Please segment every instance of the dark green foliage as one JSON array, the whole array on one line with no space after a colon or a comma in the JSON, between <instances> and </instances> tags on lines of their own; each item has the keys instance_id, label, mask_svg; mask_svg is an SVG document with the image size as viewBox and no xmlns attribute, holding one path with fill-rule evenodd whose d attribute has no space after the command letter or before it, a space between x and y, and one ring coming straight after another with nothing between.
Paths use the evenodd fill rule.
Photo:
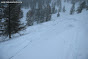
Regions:
<instances>
[{"instance_id":1,"label":"dark green foliage","mask_svg":"<svg viewBox=\"0 0 88 59\"><path fill-rule=\"evenodd\" d=\"M64 13L66 10L64 5L63 10Z\"/></svg>"},{"instance_id":2,"label":"dark green foliage","mask_svg":"<svg viewBox=\"0 0 88 59\"><path fill-rule=\"evenodd\" d=\"M18 19L22 18L22 12L20 8L21 8L21 5L19 4L8 4L8 6L5 10L4 12L5 14L6 22L5 20L6 25L5 29L6 27L6 32L4 32L8 35L14 34L19 32L17 31L19 31L24 27L19 26L22 24L20 24L20 20Z\"/></svg>"},{"instance_id":3,"label":"dark green foliage","mask_svg":"<svg viewBox=\"0 0 88 59\"><path fill-rule=\"evenodd\" d=\"M74 14L75 10L75 4L73 4L71 10L70 11L70 15Z\"/></svg>"},{"instance_id":4,"label":"dark green foliage","mask_svg":"<svg viewBox=\"0 0 88 59\"><path fill-rule=\"evenodd\" d=\"M58 11L57 17L61 16L60 15Z\"/></svg>"},{"instance_id":5,"label":"dark green foliage","mask_svg":"<svg viewBox=\"0 0 88 59\"><path fill-rule=\"evenodd\" d=\"M59 11L60 13L62 9L60 8L62 7L59 7Z\"/></svg>"},{"instance_id":6,"label":"dark green foliage","mask_svg":"<svg viewBox=\"0 0 88 59\"><path fill-rule=\"evenodd\" d=\"M54 14L56 13L55 4L54 2L51 7L51 13Z\"/></svg>"},{"instance_id":7,"label":"dark green foliage","mask_svg":"<svg viewBox=\"0 0 88 59\"><path fill-rule=\"evenodd\" d=\"M52 14L55 14L55 6L53 6L52 9Z\"/></svg>"},{"instance_id":8,"label":"dark green foliage","mask_svg":"<svg viewBox=\"0 0 88 59\"><path fill-rule=\"evenodd\" d=\"M27 24L28 26L32 26L36 21L38 23L36 24L41 23L42 23L50 20L51 18L51 6L49 4L45 5L43 5L40 3L38 3L37 8L34 8L28 11L27 16Z\"/></svg>"},{"instance_id":9,"label":"dark green foliage","mask_svg":"<svg viewBox=\"0 0 88 59\"><path fill-rule=\"evenodd\" d=\"M23 16L23 12L24 11L20 10L19 18L22 18Z\"/></svg>"},{"instance_id":10,"label":"dark green foliage","mask_svg":"<svg viewBox=\"0 0 88 59\"><path fill-rule=\"evenodd\" d=\"M86 2L85 1L81 3L77 10L77 13L81 13L84 8L85 10L86 6Z\"/></svg>"},{"instance_id":11,"label":"dark green foliage","mask_svg":"<svg viewBox=\"0 0 88 59\"><path fill-rule=\"evenodd\" d=\"M59 12L63 11L62 10L62 5L61 0L59 0L60 3L59 8Z\"/></svg>"},{"instance_id":12,"label":"dark green foliage","mask_svg":"<svg viewBox=\"0 0 88 59\"><path fill-rule=\"evenodd\" d=\"M22 3L22 7L28 8L29 7L32 8L32 9L35 8L35 7L37 3L39 3L44 5L44 4L47 4L51 2L51 0L22 0L24 2ZM36 2L38 2L36 3ZM41 5L40 6L41 6Z\"/></svg>"},{"instance_id":13,"label":"dark green foliage","mask_svg":"<svg viewBox=\"0 0 88 59\"><path fill-rule=\"evenodd\" d=\"M61 4L62 1L61 0L57 0L57 6L59 7L58 11L61 12L62 10L62 2Z\"/></svg>"},{"instance_id":14,"label":"dark green foliage","mask_svg":"<svg viewBox=\"0 0 88 59\"><path fill-rule=\"evenodd\" d=\"M49 21L51 18L51 8L49 4L48 4L46 8L46 21Z\"/></svg>"},{"instance_id":15,"label":"dark green foliage","mask_svg":"<svg viewBox=\"0 0 88 59\"><path fill-rule=\"evenodd\" d=\"M34 12L31 10L29 10L27 14L27 25L29 26L33 25L33 18Z\"/></svg>"},{"instance_id":16,"label":"dark green foliage","mask_svg":"<svg viewBox=\"0 0 88 59\"><path fill-rule=\"evenodd\" d=\"M86 10L88 10L88 6L86 4Z\"/></svg>"}]
</instances>

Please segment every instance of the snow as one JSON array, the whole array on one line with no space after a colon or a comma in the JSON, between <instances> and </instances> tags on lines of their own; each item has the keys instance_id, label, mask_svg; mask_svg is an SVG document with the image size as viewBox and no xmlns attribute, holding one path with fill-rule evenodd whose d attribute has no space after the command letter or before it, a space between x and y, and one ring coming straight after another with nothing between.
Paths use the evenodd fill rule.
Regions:
<instances>
[{"instance_id":1,"label":"snow","mask_svg":"<svg viewBox=\"0 0 88 59\"><path fill-rule=\"evenodd\" d=\"M4 42L0 43L0 59L88 59L87 54L88 56L88 46L87 48L88 42L88 36L87 38L88 32L88 22L87 18L88 20L87 14L88 16L88 11L83 10L83 13L72 15L70 15L66 13L61 13L61 16L59 17L58 18L56 14L53 14L52 19L51 21L47 22L32 26L28 27L25 31L25 35L18 37L14 38L11 40ZM24 17L23 19L25 19Z\"/></svg>"},{"instance_id":2,"label":"snow","mask_svg":"<svg viewBox=\"0 0 88 59\"><path fill-rule=\"evenodd\" d=\"M26 25L27 21L26 23L26 16L27 12L31 9L29 8L25 9L27 8L23 8L21 9L23 13L23 18L20 19L22 23L22 24Z\"/></svg>"},{"instance_id":3,"label":"snow","mask_svg":"<svg viewBox=\"0 0 88 59\"><path fill-rule=\"evenodd\" d=\"M20 32L15 34L15 35L11 36L14 37L10 40L5 42L0 42L0 59L88 59L88 45L87 47L88 43L88 35L87 37L88 33L88 11L84 10L83 9L82 13L78 14L75 13L74 15L69 15L69 12L72 5L71 4L62 2L63 5L61 6L65 6L66 10L66 12L65 13L61 12L60 13L60 17L57 17L57 14L53 14L51 19L52 20L44 23L43 23L35 25L29 27L25 30ZM20 19L25 26L26 24L26 15L27 13L30 9L31 8L27 9L22 8L23 14L23 18ZM79 5L76 5L76 10L78 6ZM56 1L53 0L52 2L52 3ZM23 35L19 36L20 33Z\"/></svg>"}]
</instances>

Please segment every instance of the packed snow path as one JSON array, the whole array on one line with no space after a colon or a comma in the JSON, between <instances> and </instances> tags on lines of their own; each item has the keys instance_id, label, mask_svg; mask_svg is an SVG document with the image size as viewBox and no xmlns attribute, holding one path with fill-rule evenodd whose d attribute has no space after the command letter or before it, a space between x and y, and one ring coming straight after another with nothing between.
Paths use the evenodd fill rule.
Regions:
<instances>
[{"instance_id":1,"label":"packed snow path","mask_svg":"<svg viewBox=\"0 0 88 59\"><path fill-rule=\"evenodd\" d=\"M84 18L79 15L67 16L68 17L62 16L58 18L57 18L55 14L52 19L56 19L45 23L33 26L28 28L26 31L27 34L23 36L15 38L14 39L7 42L1 43L0 44L0 59L88 59L87 54L88 56L88 49L87 45L88 43L87 36L86 36L88 31L87 30L87 25L88 27L87 22L88 22L87 18L88 18L87 16L84 16ZM86 15L85 13L84 15ZM79 18L80 16L80 20Z\"/></svg>"}]
</instances>

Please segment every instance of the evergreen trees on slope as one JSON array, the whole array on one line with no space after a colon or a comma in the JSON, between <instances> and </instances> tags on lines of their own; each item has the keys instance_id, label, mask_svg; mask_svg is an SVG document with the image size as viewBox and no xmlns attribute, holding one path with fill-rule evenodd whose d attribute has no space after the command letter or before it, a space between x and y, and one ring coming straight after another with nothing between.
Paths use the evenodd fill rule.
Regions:
<instances>
[{"instance_id":1,"label":"evergreen trees on slope","mask_svg":"<svg viewBox=\"0 0 88 59\"><path fill-rule=\"evenodd\" d=\"M38 3L40 5L38 5L36 9L36 7L32 9L31 7L31 11L30 9L27 14L27 19L26 17L27 21L27 25L30 26L34 24L36 21L37 24L40 23L48 21L51 19L51 7L49 3L46 4L46 5Z\"/></svg>"},{"instance_id":2,"label":"evergreen trees on slope","mask_svg":"<svg viewBox=\"0 0 88 59\"><path fill-rule=\"evenodd\" d=\"M77 10L77 13L81 13L84 8L85 10L86 6L86 2L85 1L81 3Z\"/></svg>"},{"instance_id":3,"label":"evergreen trees on slope","mask_svg":"<svg viewBox=\"0 0 88 59\"><path fill-rule=\"evenodd\" d=\"M63 10L64 13L66 10L64 5Z\"/></svg>"},{"instance_id":4,"label":"evergreen trees on slope","mask_svg":"<svg viewBox=\"0 0 88 59\"><path fill-rule=\"evenodd\" d=\"M5 20L6 25L5 29L6 27L5 34L10 36L8 37L11 38L11 35L15 33L19 33L17 32L19 31L23 28L19 25L21 25L20 22L19 18L20 19L21 18L20 13L21 15L21 5L19 4L9 4L7 8L6 8L4 12L5 14L6 22Z\"/></svg>"},{"instance_id":5,"label":"evergreen trees on slope","mask_svg":"<svg viewBox=\"0 0 88 59\"><path fill-rule=\"evenodd\" d=\"M74 14L75 10L75 3L73 3L73 4L70 11L70 15Z\"/></svg>"}]
</instances>

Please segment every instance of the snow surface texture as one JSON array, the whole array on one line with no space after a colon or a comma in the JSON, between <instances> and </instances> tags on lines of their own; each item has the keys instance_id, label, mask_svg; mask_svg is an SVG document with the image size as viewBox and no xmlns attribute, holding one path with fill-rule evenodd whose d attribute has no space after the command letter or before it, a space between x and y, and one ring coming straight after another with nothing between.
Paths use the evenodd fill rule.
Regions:
<instances>
[{"instance_id":1,"label":"snow surface texture","mask_svg":"<svg viewBox=\"0 0 88 59\"><path fill-rule=\"evenodd\" d=\"M88 43L88 35L87 37L88 33L88 11L85 11L84 9L83 13L79 14L71 15L66 14L68 13L61 13L61 16L59 17L58 18L56 14L55 13L52 17L52 21L47 22L37 25L32 26L26 29L25 33L27 34L20 37L15 38L12 40L2 43L0 43L0 59L88 59L88 45L87 47Z\"/></svg>"}]
</instances>

